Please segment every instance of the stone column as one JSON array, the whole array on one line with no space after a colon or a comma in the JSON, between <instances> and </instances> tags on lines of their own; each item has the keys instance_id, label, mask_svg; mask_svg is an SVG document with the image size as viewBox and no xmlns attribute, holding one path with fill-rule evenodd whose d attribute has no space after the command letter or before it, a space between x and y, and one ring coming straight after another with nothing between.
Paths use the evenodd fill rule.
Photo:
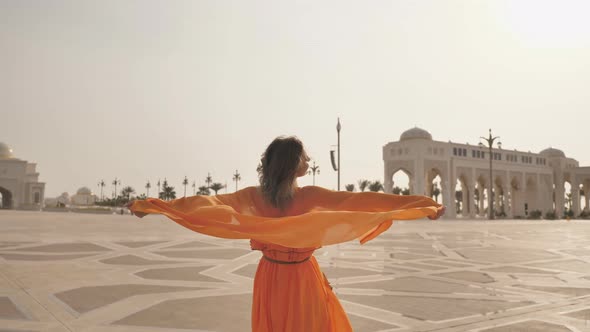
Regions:
<instances>
[{"instance_id":1,"label":"stone column","mask_svg":"<svg viewBox=\"0 0 590 332\"><path fill-rule=\"evenodd\" d=\"M392 177L393 175L390 170L393 168L389 163L385 163L384 176L384 192L386 193L390 193L391 195L393 188L393 182Z\"/></svg>"},{"instance_id":2,"label":"stone column","mask_svg":"<svg viewBox=\"0 0 590 332\"><path fill-rule=\"evenodd\" d=\"M557 218L561 218L563 216L564 210L564 197L565 193L563 173L561 172L557 172L555 179L556 183L555 184L555 206L557 217Z\"/></svg>"},{"instance_id":3,"label":"stone column","mask_svg":"<svg viewBox=\"0 0 590 332\"><path fill-rule=\"evenodd\" d=\"M571 189L572 197L572 208L574 213L574 217L575 217L579 216L581 212L580 207L579 184L577 180L575 175L572 175Z\"/></svg>"},{"instance_id":4,"label":"stone column","mask_svg":"<svg viewBox=\"0 0 590 332\"><path fill-rule=\"evenodd\" d=\"M414 180L413 182L414 186L412 195L425 195L425 181L424 162L423 158L420 156L418 156L416 161L414 165Z\"/></svg>"}]
</instances>

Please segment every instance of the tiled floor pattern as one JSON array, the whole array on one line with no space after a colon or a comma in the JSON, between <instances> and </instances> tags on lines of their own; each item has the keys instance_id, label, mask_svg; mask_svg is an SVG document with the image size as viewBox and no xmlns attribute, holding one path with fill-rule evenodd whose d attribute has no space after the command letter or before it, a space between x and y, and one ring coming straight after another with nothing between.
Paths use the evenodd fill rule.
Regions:
<instances>
[{"instance_id":1,"label":"tiled floor pattern","mask_svg":"<svg viewBox=\"0 0 590 332\"><path fill-rule=\"evenodd\" d=\"M252 281L260 253L249 250L248 241L233 241L211 238L187 231L158 216L139 221L127 216L86 215L1 211L0 216L0 289L0 331L131 331L249 331ZM485 222L479 221L398 222L386 233L363 246L348 243L322 248L315 254L346 310L356 331L438 331L506 332L523 331L590 331L590 222L544 222L510 221Z\"/></svg>"}]
</instances>

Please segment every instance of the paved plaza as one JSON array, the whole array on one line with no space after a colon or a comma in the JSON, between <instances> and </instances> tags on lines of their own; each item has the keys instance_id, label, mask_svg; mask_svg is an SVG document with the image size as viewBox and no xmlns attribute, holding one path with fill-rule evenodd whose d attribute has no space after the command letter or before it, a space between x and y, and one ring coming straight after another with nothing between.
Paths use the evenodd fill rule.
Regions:
<instances>
[{"instance_id":1,"label":"paved plaza","mask_svg":"<svg viewBox=\"0 0 590 332\"><path fill-rule=\"evenodd\" d=\"M261 252L250 250L247 240L226 240L207 237L187 230L160 216L149 216L141 220L130 216L39 212L0 211L0 332L29 331L150 332L171 331L249 331L252 281ZM355 331L370 332L442 331L503 332L530 331L535 332L590 331L590 221L435 221L396 222L388 232L363 246L353 242L321 248L315 254L349 316Z\"/></svg>"}]
</instances>

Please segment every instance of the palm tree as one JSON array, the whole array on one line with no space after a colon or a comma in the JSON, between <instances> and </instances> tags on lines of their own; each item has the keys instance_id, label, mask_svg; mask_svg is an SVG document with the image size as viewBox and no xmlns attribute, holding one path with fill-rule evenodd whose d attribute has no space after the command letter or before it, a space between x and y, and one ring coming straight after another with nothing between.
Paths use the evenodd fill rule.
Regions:
<instances>
[{"instance_id":1,"label":"palm tree","mask_svg":"<svg viewBox=\"0 0 590 332\"><path fill-rule=\"evenodd\" d=\"M196 195L196 181L193 181L192 185L193 191L193 196Z\"/></svg>"},{"instance_id":2,"label":"palm tree","mask_svg":"<svg viewBox=\"0 0 590 332\"><path fill-rule=\"evenodd\" d=\"M197 195L210 195L210 191L209 187L205 186L201 186L198 188Z\"/></svg>"},{"instance_id":3,"label":"palm tree","mask_svg":"<svg viewBox=\"0 0 590 332\"><path fill-rule=\"evenodd\" d=\"M369 186L370 182L368 180L362 179L358 181L359 190L362 192L364 192L367 187Z\"/></svg>"},{"instance_id":4,"label":"palm tree","mask_svg":"<svg viewBox=\"0 0 590 332\"><path fill-rule=\"evenodd\" d=\"M132 194L136 192L135 191L131 186L125 186L121 191L121 196L127 200L125 201L129 201Z\"/></svg>"},{"instance_id":5,"label":"palm tree","mask_svg":"<svg viewBox=\"0 0 590 332\"><path fill-rule=\"evenodd\" d=\"M215 195L217 195L219 190L223 189L225 186L223 184L219 183L212 183L210 187L209 188L215 192Z\"/></svg>"},{"instance_id":6,"label":"palm tree","mask_svg":"<svg viewBox=\"0 0 590 332\"><path fill-rule=\"evenodd\" d=\"M384 188L382 183L378 180L375 181L371 182L370 182L368 186L368 189L373 192L376 192L383 191Z\"/></svg>"},{"instance_id":7,"label":"palm tree","mask_svg":"<svg viewBox=\"0 0 590 332\"><path fill-rule=\"evenodd\" d=\"M102 180L98 183L98 187L99 185L101 189L100 188L101 194L101 201L104 200L103 192L103 188L104 188L106 184L104 180Z\"/></svg>"},{"instance_id":8,"label":"palm tree","mask_svg":"<svg viewBox=\"0 0 590 332\"><path fill-rule=\"evenodd\" d=\"M166 200L175 199L176 197L176 193L174 189L174 187L169 186L166 179L162 182L162 191L159 195L160 197L158 198Z\"/></svg>"},{"instance_id":9,"label":"palm tree","mask_svg":"<svg viewBox=\"0 0 590 332\"><path fill-rule=\"evenodd\" d=\"M396 186L395 186L392 191L394 193L392 194L400 195L402 193L402 189L400 187Z\"/></svg>"},{"instance_id":10,"label":"palm tree","mask_svg":"<svg viewBox=\"0 0 590 332\"><path fill-rule=\"evenodd\" d=\"M184 187L184 197L186 197L186 186L187 186L189 182L186 176L185 177L182 183Z\"/></svg>"},{"instance_id":11,"label":"palm tree","mask_svg":"<svg viewBox=\"0 0 590 332\"><path fill-rule=\"evenodd\" d=\"M349 184L345 185L345 187L346 191L353 192L355 191L355 185L353 184Z\"/></svg>"},{"instance_id":12,"label":"palm tree","mask_svg":"<svg viewBox=\"0 0 590 332\"><path fill-rule=\"evenodd\" d=\"M151 187L151 183L150 185L149 179L145 186L146 190L146 197L149 197L149 190Z\"/></svg>"},{"instance_id":13,"label":"palm tree","mask_svg":"<svg viewBox=\"0 0 590 332\"><path fill-rule=\"evenodd\" d=\"M241 175L237 172L239 171L237 169L234 175L233 173L233 181L235 181L236 185L236 192L238 189L238 183L241 179Z\"/></svg>"}]
</instances>

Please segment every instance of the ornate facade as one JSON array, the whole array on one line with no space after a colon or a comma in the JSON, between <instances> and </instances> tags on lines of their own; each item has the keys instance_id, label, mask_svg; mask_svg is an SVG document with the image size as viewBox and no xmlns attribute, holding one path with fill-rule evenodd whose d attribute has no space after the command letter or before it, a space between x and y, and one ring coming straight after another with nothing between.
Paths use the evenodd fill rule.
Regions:
<instances>
[{"instance_id":1,"label":"ornate facade","mask_svg":"<svg viewBox=\"0 0 590 332\"><path fill-rule=\"evenodd\" d=\"M40 209L44 200L45 183L38 181L39 174L36 170L36 164L15 158L12 151L8 145L0 142L0 208L7 209Z\"/></svg>"},{"instance_id":2,"label":"ornate facade","mask_svg":"<svg viewBox=\"0 0 590 332\"><path fill-rule=\"evenodd\" d=\"M589 203L587 194L590 190L590 167L580 167L576 160L567 157L563 151L551 148L535 153L492 148L492 180L490 184L490 160L489 149L471 145L437 141L433 140L431 134L421 128L413 128L402 133L399 141L386 144L383 149L385 191L391 193L395 185L393 175L402 170L410 179L409 185L411 194L432 196L432 182L438 175L440 179L442 202L447 207L446 218L456 218L458 210L463 217L485 216L487 207L487 195L491 188L496 213L504 213L508 218L525 217L533 210L539 210L544 214L554 211L559 216L563 215L566 203L570 204L573 212L577 217L582 211L580 193L584 192L583 209L588 210ZM566 182L571 186L571 192L566 193ZM571 202L567 202L566 194L570 195Z\"/></svg>"}]
</instances>

